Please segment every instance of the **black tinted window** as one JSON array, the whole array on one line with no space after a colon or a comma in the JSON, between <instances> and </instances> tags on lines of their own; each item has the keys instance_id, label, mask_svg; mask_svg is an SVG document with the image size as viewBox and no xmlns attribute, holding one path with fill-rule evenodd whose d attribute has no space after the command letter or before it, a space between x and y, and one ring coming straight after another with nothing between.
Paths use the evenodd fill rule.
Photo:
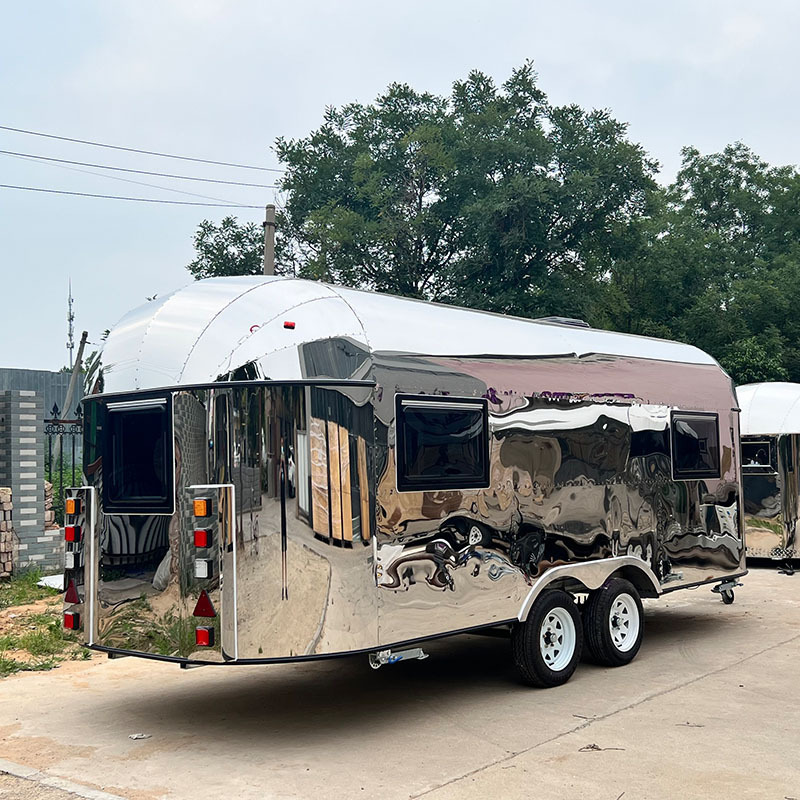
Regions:
<instances>
[{"instance_id":1,"label":"black tinted window","mask_svg":"<svg viewBox=\"0 0 800 800\"><path fill-rule=\"evenodd\" d=\"M720 465L718 419L716 414L701 414L673 413L672 418L672 438L673 474L676 479L715 478L720 476Z\"/></svg>"},{"instance_id":2,"label":"black tinted window","mask_svg":"<svg viewBox=\"0 0 800 800\"><path fill-rule=\"evenodd\" d=\"M488 486L488 410L485 400L462 401L444 398L397 398L397 439L398 489L402 491L477 488Z\"/></svg>"},{"instance_id":3,"label":"black tinted window","mask_svg":"<svg viewBox=\"0 0 800 800\"><path fill-rule=\"evenodd\" d=\"M768 440L741 440L742 462L742 466L746 468L765 468L773 471L776 462L775 453Z\"/></svg>"},{"instance_id":4,"label":"black tinted window","mask_svg":"<svg viewBox=\"0 0 800 800\"><path fill-rule=\"evenodd\" d=\"M170 417L167 402L149 404L121 403L117 406L109 403L106 424L106 445L104 463L104 507L106 511L120 513L171 513L173 509L173 473Z\"/></svg>"}]
</instances>

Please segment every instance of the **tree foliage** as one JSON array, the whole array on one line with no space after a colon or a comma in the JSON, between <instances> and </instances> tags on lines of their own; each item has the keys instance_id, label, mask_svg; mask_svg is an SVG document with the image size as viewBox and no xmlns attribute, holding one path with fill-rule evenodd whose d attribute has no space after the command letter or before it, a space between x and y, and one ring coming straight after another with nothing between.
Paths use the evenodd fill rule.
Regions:
<instances>
[{"instance_id":1,"label":"tree foliage","mask_svg":"<svg viewBox=\"0 0 800 800\"><path fill-rule=\"evenodd\" d=\"M684 147L681 168L672 184L663 188L655 183L657 164L608 111L553 105L538 84L532 65L526 62L500 85L478 70L454 84L448 97L417 91L404 84L392 84L373 102L326 109L321 126L304 138L278 138L275 149L286 170L281 185L287 201L278 216L277 271L359 287L533 317L552 314L582 317L595 326L691 342L713 354L738 382L786 379L800 381L800 320L794 312L800 302L800 177L794 168L771 166L738 142L713 155ZM197 257L188 267L195 277L261 273L262 241L260 227L228 217L219 224L203 221L195 237Z\"/></svg>"}]
</instances>

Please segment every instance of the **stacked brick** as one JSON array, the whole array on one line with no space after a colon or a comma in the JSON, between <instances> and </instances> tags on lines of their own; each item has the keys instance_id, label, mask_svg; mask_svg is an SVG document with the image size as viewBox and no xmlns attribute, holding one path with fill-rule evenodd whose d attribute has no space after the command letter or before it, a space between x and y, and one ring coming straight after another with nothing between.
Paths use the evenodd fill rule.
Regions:
<instances>
[{"instance_id":1,"label":"stacked brick","mask_svg":"<svg viewBox=\"0 0 800 800\"><path fill-rule=\"evenodd\" d=\"M13 571L15 542L13 528L12 512L13 508L11 488L0 488L0 579L10 576Z\"/></svg>"},{"instance_id":2,"label":"stacked brick","mask_svg":"<svg viewBox=\"0 0 800 800\"><path fill-rule=\"evenodd\" d=\"M14 532L17 536L15 570L36 567L46 572L63 569L63 540L57 528L45 531L44 451L43 402L33 391L8 390L0 392L0 485L11 487L14 506Z\"/></svg>"},{"instance_id":3,"label":"stacked brick","mask_svg":"<svg viewBox=\"0 0 800 800\"><path fill-rule=\"evenodd\" d=\"M45 500L44 509L44 516L45 530L50 530L58 528L55 518L55 511L53 507L53 486L50 482L45 480L44 485L44 496Z\"/></svg>"}]
</instances>

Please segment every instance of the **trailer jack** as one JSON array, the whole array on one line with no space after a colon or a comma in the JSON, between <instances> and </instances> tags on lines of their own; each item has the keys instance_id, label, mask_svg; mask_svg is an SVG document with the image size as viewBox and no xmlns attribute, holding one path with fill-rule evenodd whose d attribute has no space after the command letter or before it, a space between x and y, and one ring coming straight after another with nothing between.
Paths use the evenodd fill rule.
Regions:
<instances>
[{"instance_id":1,"label":"trailer jack","mask_svg":"<svg viewBox=\"0 0 800 800\"><path fill-rule=\"evenodd\" d=\"M369 663L372 668L378 670L382 665L393 664L405 660L420 660L428 658L428 654L424 652L421 648L413 648L394 652L390 649L384 650L369 654Z\"/></svg>"},{"instance_id":2,"label":"trailer jack","mask_svg":"<svg viewBox=\"0 0 800 800\"><path fill-rule=\"evenodd\" d=\"M740 581L734 580L730 580L724 581L712 587L712 592L720 594L723 604L732 604L735 598L734 593L734 588L743 585Z\"/></svg>"}]
</instances>

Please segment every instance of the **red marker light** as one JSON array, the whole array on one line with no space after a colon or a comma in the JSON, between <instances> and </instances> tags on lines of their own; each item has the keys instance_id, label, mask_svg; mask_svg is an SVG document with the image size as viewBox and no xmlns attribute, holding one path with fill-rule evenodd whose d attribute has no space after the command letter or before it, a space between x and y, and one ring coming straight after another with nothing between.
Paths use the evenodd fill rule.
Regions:
<instances>
[{"instance_id":1,"label":"red marker light","mask_svg":"<svg viewBox=\"0 0 800 800\"><path fill-rule=\"evenodd\" d=\"M80 626L80 614L77 612L64 612L64 628L71 630L77 630Z\"/></svg>"},{"instance_id":2,"label":"red marker light","mask_svg":"<svg viewBox=\"0 0 800 800\"><path fill-rule=\"evenodd\" d=\"M214 644L214 628L207 626L200 626L196 628L196 645L203 647L212 647Z\"/></svg>"},{"instance_id":3,"label":"red marker light","mask_svg":"<svg viewBox=\"0 0 800 800\"><path fill-rule=\"evenodd\" d=\"M203 617L212 618L216 617L216 612L210 597L205 589L201 591L201 592L194 610L193 612L193 616L198 617Z\"/></svg>"},{"instance_id":4,"label":"red marker light","mask_svg":"<svg viewBox=\"0 0 800 800\"><path fill-rule=\"evenodd\" d=\"M211 531L208 529L194 529L194 546L198 548L206 548L210 546L211 540Z\"/></svg>"},{"instance_id":5,"label":"red marker light","mask_svg":"<svg viewBox=\"0 0 800 800\"><path fill-rule=\"evenodd\" d=\"M284 321L283 326L286 329L295 329L295 322L291 321Z\"/></svg>"},{"instance_id":6,"label":"red marker light","mask_svg":"<svg viewBox=\"0 0 800 800\"><path fill-rule=\"evenodd\" d=\"M64 602L68 604L79 604L81 601L74 580L70 579L64 598Z\"/></svg>"},{"instance_id":7,"label":"red marker light","mask_svg":"<svg viewBox=\"0 0 800 800\"><path fill-rule=\"evenodd\" d=\"M82 528L78 525L69 525L64 528L65 541L74 543L82 541Z\"/></svg>"}]
</instances>

